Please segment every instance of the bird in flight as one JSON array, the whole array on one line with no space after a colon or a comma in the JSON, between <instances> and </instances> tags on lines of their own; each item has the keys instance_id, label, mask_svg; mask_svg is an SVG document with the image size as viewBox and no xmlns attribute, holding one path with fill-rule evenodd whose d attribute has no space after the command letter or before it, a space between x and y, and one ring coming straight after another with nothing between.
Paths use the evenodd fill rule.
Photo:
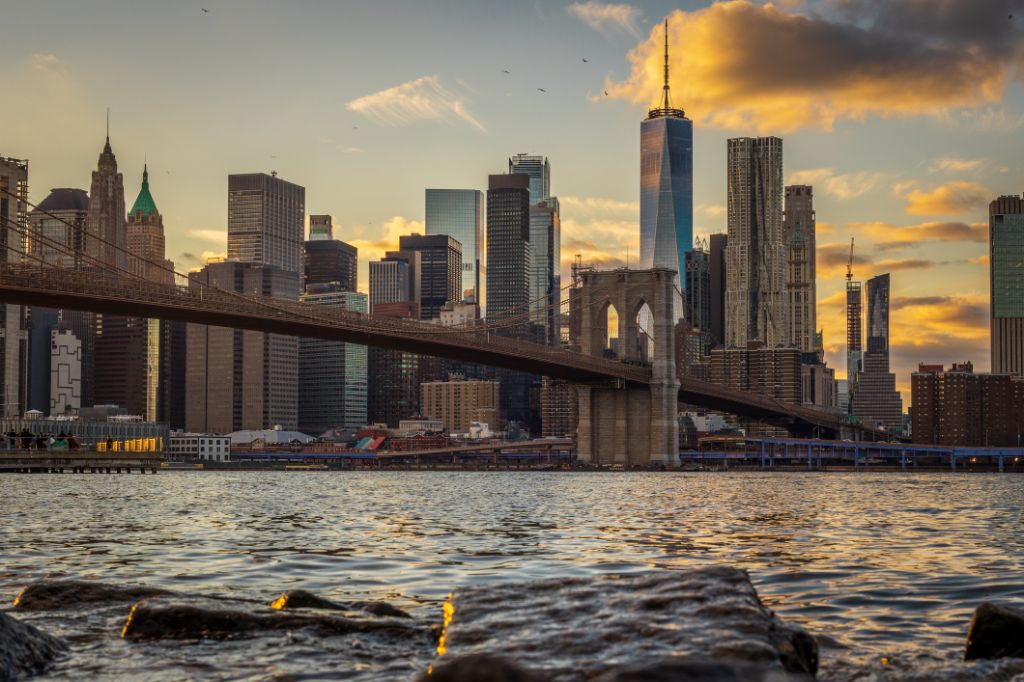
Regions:
<instances>
[{"instance_id":1,"label":"bird in flight","mask_svg":"<svg viewBox=\"0 0 1024 682\"><path fill-rule=\"evenodd\" d=\"M503 73L506 74L510 74L511 72L509 70L505 69L503 69Z\"/></svg>"},{"instance_id":2,"label":"bird in flight","mask_svg":"<svg viewBox=\"0 0 1024 682\"><path fill-rule=\"evenodd\" d=\"M605 97L606 96L608 96L608 92L606 89L604 92Z\"/></svg>"},{"instance_id":3,"label":"bird in flight","mask_svg":"<svg viewBox=\"0 0 1024 682\"><path fill-rule=\"evenodd\" d=\"M545 89L541 88L538 87L537 90L543 93L546 93L547 91Z\"/></svg>"},{"instance_id":4,"label":"bird in flight","mask_svg":"<svg viewBox=\"0 0 1024 682\"><path fill-rule=\"evenodd\" d=\"M358 126L353 126L353 130L358 130Z\"/></svg>"},{"instance_id":5,"label":"bird in flight","mask_svg":"<svg viewBox=\"0 0 1024 682\"><path fill-rule=\"evenodd\" d=\"M209 10L206 8L201 8L202 12L207 13L209 13Z\"/></svg>"},{"instance_id":6,"label":"bird in flight","mask_svg":"<svg viewBox=\"0 0 1024 682\"><path fill-rule=\"evenodd\" d=\"M582 58L582 62L584 63L588 63L588 60L586 58Z\"/></svg>"}]
</instances>

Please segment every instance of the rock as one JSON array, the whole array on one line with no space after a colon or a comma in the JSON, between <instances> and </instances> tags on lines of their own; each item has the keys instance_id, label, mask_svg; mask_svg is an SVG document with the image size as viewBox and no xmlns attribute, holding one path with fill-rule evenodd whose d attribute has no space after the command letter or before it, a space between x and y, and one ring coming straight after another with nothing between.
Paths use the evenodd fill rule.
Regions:
<instances>
[{"instance_id":1,"label":"rock","mask_svg":"<svg viewBox=\"0 0 1024 682\"><path fill-rule=\"evenodd\" d=\"M485 680L489 682L547 682L551 679L546 675L525 669L502 657L482 653L457 657L445 662L419 678L417 682L480 682Z\"/></svg>"},{"instance_id":2,"label":"rock","mask_svg":"<svg viewBox=\"0 0 1024 682\"><path fill-rule=\"evenodd\" d=\"M345 635L359 633L401 638L422 637L427 641L430 637L430 628L392 619L368 620L308 614L251 613L246 611L211 608L182 604L152 604L144 601L134 604L122 630L122 637L132 640L179 639L233 639L251 636L264 632L310 628L322 635Z\"/></svg>"},{"instance_id":3,"label":"rock","mask_svg":"<svg viewBox=\"0 0 1024 682\"><path fill-rule=\"evenodd\" d=\"M964 660L986 659L1007 657L1024 658L1024 610L1004 605L985 602L976 608L969 627Z\"/></svg>"},{"instance_id":4,"label":"rock","mask_svg":"<svg viewBox=\"0 0 1024 682\"><path fill-rule=\"evenodd\" d=\"M292 590L284 593L269 604L273 608L279 610L302 608L349 611L363 611L377 616L403 618L411 618L410 614L386 602L365 601L345 602L334 602L304 590Z\"/></svg>"},{"instance_id":5,"label":"rock","mask_svg":"<svg viewBox=\"0 0 1024 682\"><path fill-rule=\"evenodd\" d=\"M39 630L33 626L0 612L0 681L16 680L45 672L56 658L67 651L66 645L59 639Z\"/></svg>"},{"instance_id":6,"label":"rock","mask_svg":"<svg viewBox=\"0 0 1024 682\"><path fill-rule=\"evenodd\" d=\"M669 658L659 661L613 669L596 678L593 682L677 682L681 680L688 682L809 682L814 679L811 675L790 673L762 664L728 661L700 660L680 658Z\"/></svg>"},{"instance_id":7,"label":"rock","mask_svg":"<svg viewBox=\"0 0 1024 682\"><path fill-rule=\"evenodd\" d=\"M25 586L14 600L13 605L17 610L48 610L73 608L89 604L135 601L142 598L170 594L170 592L157 588L141 586L119 586L89 581L67 580L42 580Z\"/></svg>"},{"instance_id":8,"label":"rock","mask_svg":"<svg viewBox=\"0 0 1024 682\"><path fill-rule=\"evenodd\" d=\"M745 571L725 566L712 566L692 570L636 575L554 579L457 590L445 604L445 622L438 648L441 663L446 653L457 656L497 651L522 666L559 681L584 680L630 664L673 657L758 664L769 669L814 675L819 664L815 639L801 629L783 622L761 603Z\"/></svg>"}]
</instances>

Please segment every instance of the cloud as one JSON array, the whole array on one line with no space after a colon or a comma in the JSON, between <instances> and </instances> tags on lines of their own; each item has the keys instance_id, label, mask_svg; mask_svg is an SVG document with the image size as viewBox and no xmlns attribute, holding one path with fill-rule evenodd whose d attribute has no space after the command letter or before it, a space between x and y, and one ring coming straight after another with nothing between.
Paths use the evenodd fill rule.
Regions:
<instances>
[{"instance_id":1,"label":"cloud","mask_svg":"<svg viewBox=\"0 0 1024 682\"><path fill-rule=\"evenodd\" d=\"M862 280L880 273L900 271L929 269L950 263L920 258L888 259L875 260L865 255L863 249L855 249L852 262L856 279ZM828 279L845 275L850 260L850 247L848 243L830 243L817 245L816 270L819 279Z\"/></svg>"},{"instance_id":2,"label":"cloud","mask_svg":"<svg viewBox=\"0 0 1024 682\"><path fill-rule=\"evenodd\" d=\"M906 197L906 213L913 215L952 215L965 213L977 210L985 207L994 195L992 191L977 183L965 181L953 181L936 187L930 191L914 190L908 193Z\"/></svg>"},{"instance_id":3,"label":"cloud","mask_svg":"<svg viewBox=\"0 0 1024 682\"><path fill-rule=\"evenodd\" d=\"M608 36L618 33L627 33L637 38L641 35L637 24L642 14L639 8L627 4L605 3L594 0L589 0L585 2L575 2L567 7L567 12L576 17L589 27Z\"/></svg>"},{"instance_id":4,"label":"cloud","mask_svg":"<svg viewBox=\"0 0 1024 682\"><path fill-rule=\"evenodd\" d=\"M360 148L356 147L347 146L342 144L336 145L336 151L343 154L353 154L362 153L364 150Z\"/></svg>"},{"instance_id":5,"label":"cloud","mask_svg":"<svg viewBox=\"0 0 1024 682\"><path fill-rule=\"evenodd\" d=\"M884 222L872 223L847 223L847 231L859 237L866 237L877 242L876 246L892 251L898 243L905 246L926 242L988 242L988 226L982 223L944 222L929 222L912 225L900 226Z\"/></svg>"},{"instance_id":6,"label":"cloud","mask_svg":"<svg viewBox=\"0 0 1024 682\"><path fill-rule=\"evenodd\" d=\"M639 215L639 203L637 202L595 197L577 197L572 195L559 197L560 207L563 215L608 216L624 217L636 219L638 225Z\"/></svg>"},{"instance_id":7,"label":"cloud","mask_svg":"<svg viewBox=\"0 0 1024 682\"><path fill-rule=\"evenodd\" d=\"M222 260L226 258L226 251L217 251L205 250L199 255L189 252L182 252L179 257L177 264L184 267L189 267L191 271L197 271L207 264L211 260Z\"/></svg>"},{"instance_id":8,"label":"cloud","mask_svg":"<svg viewBox=\"0 0 1024 682\"><path fill-rule=\"evenodd\" d=\"M442 85L438 75L422 77L397 86L355 99L346 104L347 108L386 125L399 126L422 121L453 123L460 122L465 123L482 132L487 132L485 127L467 108L465 102Z\"/></svg>"},{"instance_id":9,"label":"cloud","mask_svg":"<svg viewBox=\"0 0 1024 682\"><path fill-rule=\"evenodd\" d=\"M1006 21L1005 0L946 0L938 3L925 0L843 0L847 19L792 13L771 3L756 3L749 0L727 0L693 12L675 11L669 16L670 43L679 47L671 53L674 103L683 106L698 124L736 130L783 133L810 126L831 131L838 120L863 120L869 116L942 116L965 109L976 110L998 104L1015 68L1021 64L1024 47L1018 22ZM660 24L628 56L632 71L625 81L606 80L608 95L645 106L658 101L663 79L663 34Z\"/></svg>"},{"instance_id":10,"label":"cloud","mask_svg":"<svg viewBox=\"0 0 1024 682\"><path fill-rule=\"evenodd\" d=\"M704 203L696 205L696 210L703 213L708 216L715 218L723 216L727 213L727 207L723 205L713 204L702 204Z\"/></svg>"},{"instance_id":11,"label":"cloud","mask_svg":"<svg viewBox=\"0 0 1024 682\"><path fill-rule=\"evenodd\" d=\"M986 163L986 159L962 159L955 157L939 157L931 162L929 166L929 173L950 172L969 172L978 170Z\"/></svg>"},{"instance_id":12,"label":"cloud","mask_svg":"<svg viewBox=\"0 0 1024 682\"><path fill-rule=\"evenodd\" d=\"M33 53L30 58L30 63L33 70L45 72L51 72L60 67L60 61L56 54L50 53Z\"/></svg>"},{"instance_id":13,"label":"cloud","mask_svg":"<svg viewBox=\"0 0 1024 682\"><path fill-rule=\"evenodd\" d=\"M857 198L871 190L887 176L883 173L873 172L859 172L847 174L838 174L830 167L792 172L787 184L799 184L812 185L823 190L827 194L842 200Z\"/></svg>"},{"instance_id":14,"label":"cloud","mask_svg":"<svg viewBox=\"0 0 1024 682\"><path fill-rule=\"evenodd\" d=\"M218 244L226 244L227 238L227 232L225 231L213 229L191 229L187 231L188 236Z\"/></svg>"}]
</instances>

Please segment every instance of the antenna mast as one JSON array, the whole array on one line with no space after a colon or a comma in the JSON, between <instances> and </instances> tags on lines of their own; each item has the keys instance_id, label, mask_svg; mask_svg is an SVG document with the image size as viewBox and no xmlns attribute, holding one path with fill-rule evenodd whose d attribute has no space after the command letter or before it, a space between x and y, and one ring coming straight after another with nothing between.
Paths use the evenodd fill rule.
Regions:
<instances>
[{"instance_id":1,"label":"antenna mast","mask_svg":"<svg viewBox=\"0 0 1024 682\"><path fill-rule=\"evenodd\" d=\"M850 253L848 263L846 278L848 282L852 281L853 276L852 269L853 259L854 243L854 239L855 238L851 237L850 249Z\"/></svg>"}]
</instances>

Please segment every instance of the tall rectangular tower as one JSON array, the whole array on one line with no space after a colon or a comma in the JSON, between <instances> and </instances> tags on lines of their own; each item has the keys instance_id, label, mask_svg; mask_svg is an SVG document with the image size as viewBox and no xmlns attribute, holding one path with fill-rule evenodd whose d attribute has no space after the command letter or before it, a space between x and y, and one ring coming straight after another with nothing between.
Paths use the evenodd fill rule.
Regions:
<instances>
[{"instance_id":1,"label":"tall rectangular tower","mask_svg":"<svg viewBox=\"0 0 1024 682\"><path fill-rule=\"evenodd\" d=\"M890 372L888 337L889 330L890 275L886 273L867 280L868 320L867 351L863 354L862 366L850 388L850 413L860 419L862 423L871 428L883 428L891 432L902 430L902 400L895 387L895 375Z\"/></svg>"},{"instance_id":2,"label":"tall rectangular tower","mask_svg":"<svg viewBox=\"0 0 1024 682\"><path fill-rule=\"evenodd\" d=\"M531 252L530 235L530 178L527 174L490 175L487 197L487 283L488 297L487 316L490 321L497 321L526 314L529 310ZM526 324L513 327L508 333L523 333Z\"/></svg>"},{"instance_id":3,"label":"tall rectangular tower","mask_svg":"<svg viewBox=\"0 0 1024 682\"><path fill-rule=\"evenodd\" d=\"M509 158L508 163L508 174L525 174L529 176L530 204L537 204L550 198L550 165L548 159L541 155L532 155L521 153Z\"/></svg>"},{"instance_id":4,"label":"tall rectangular tower","mask_svg":"<svg viewBox=\"0 0 1024 682\"><path fill-rule=\"evenodd\" d=\"M665 27L665 47L664 80L662 99L659 106L650 110L647 119L641 123L640 230L641 268L662 267L677 271L676 286L681 288L685 265L685 254L691 250L693 242L693 124L682 109L672 107L670 99L668 58L668 24L666 20ZM675 318L680 319L684 313L684 303L681 297L675 303Z\"/></svg>"},{"instance_id":5,"label":"tall rectangular tower","mask_svg":"<svg viewBox=\"0 0 1024 682\"><path fill-rule=\"evenodd\" d=\"M429 235L402 235L399 239L400 252L419 253L420 261L419 271L420 283L420 319L431 320L439 317L441 308L448 302L461 300L462 290L462 245L453 237L445 234Z\"/></svg>"},{"instance_id":6,"label":"tall rectangular tower","mask_svg":"<svg viewBox=\"0 0 1024 682\"><path fill-rule=\"evenodd\" d=\"M990 309L991 331L991 367L993 373L1008 374L1024 377L1024 197L1011 196L1001 196L990 204Z\"/></svg>"},{"instance_id":7,"label":"tall rectangular tower","mask_svg":"<svg viewBox=\"0 0 1024 682\"><path fill-rule=\"evenodd\" d=\"M785 345L787 320L785 298L786 253L782 227L783 153L782 139L776 137L738 138L728 140L728 243L726 248L727 274L726 309L726 346L744 347L748 341L760 341L770 348Z\"/></svg>"},{"instance_id":8,"label":"tall rectangular tower","mask_svg":"<svg viewBox=\"0 0 1024 682\"><path fill-rule=\"evenodd\" d=\"M2 417L19 417L24 412L27 398L27 347L28 339L25 323L24 306L0 304L0 409ZM28 194L28 161L0 156L0 251L0 262L17 262L24 247L28 224L27 198Z\"/></svg>"},{"instance_id":9,"label":"tall rectangular tower","mask_svg":"<svg viewBox=\"0 0 1024 682\"><path fill-rule=\"evenodd\" d=\"M559 341L561 288L560 267L560 209L557 197L550 197L546 200L530 205L530 245L531 255L530 278L530 295L531 323L543 329L543 341L550 345L557 345Z\"/></svg>"},{"instance_id":10,"label":"tall rectangular tower","mask_svg":"<svg viewBox=\"0 0 1024 682\"><path fill-rule=\"evenodd\" d=\"M427 235L450 235L462 245L462 299L471 300L479 305L484 305L482 286L483 272L484 232L485 216L483 191L469 189L425 189L425 231Z\"/></svg>"},{"instance_id":11,"label":"tall rectangular tower","mask_svg":"<svg viewBox=\"0 0 1024 682\"><path fill-rule=\"evenodd\" d=\"M725 254L727 242L727 234L711 234L709 240L709 275L710 299L709 328L712 346L724 345L725 340L725 301L727 281L727 272Z\"/></svg>"},{"instance_id":12,"label":"tall rectangular tower","mask_svg":"<svg viewBox=\"0 0 1024 682\"><path fill-rule=\"evenodd\" d=\"M815 340L816 324L816 218L813 206L813 188L804 184L785 187L785 204L783 230L787 254L786 285L786 302L788 318L788 345L807 353L818 351Z\"/></svg>"},{"instance_id":13,"label":"tall rectangular tower","mask_svg":"<svg viewBox=\"0 0 1024 682\"><path fill-rule=\"evenodd\" d=\"M333 227L331 215L311 215L309 238L304 244L303 253L304 290L311 285L316 285L337 283L343 291L356 291L357 283L358 251L356 247L339 240L333 239Z\"/></svg>"},{"instance_id":14,"label":"tall rectangular tower","mask_svg":"<svg viewBox=\"0 0 1024 682\"><path fill-rule=\"evenodd\" d=\"M301 274L303 263L305 201L305 188L286 181L273 174L253 173L228 176L228 258L243 262L274 266L284 271Z\"/></svg>"}]
</instances>

